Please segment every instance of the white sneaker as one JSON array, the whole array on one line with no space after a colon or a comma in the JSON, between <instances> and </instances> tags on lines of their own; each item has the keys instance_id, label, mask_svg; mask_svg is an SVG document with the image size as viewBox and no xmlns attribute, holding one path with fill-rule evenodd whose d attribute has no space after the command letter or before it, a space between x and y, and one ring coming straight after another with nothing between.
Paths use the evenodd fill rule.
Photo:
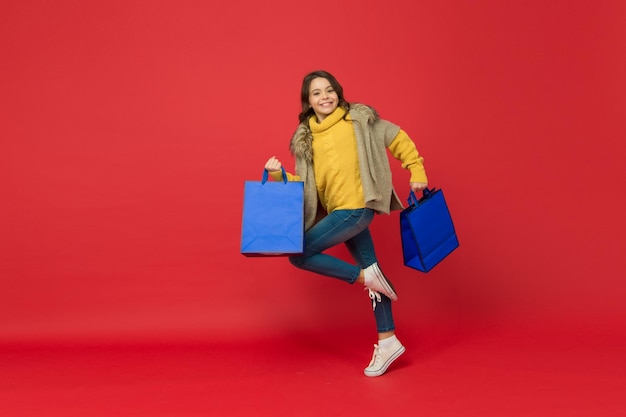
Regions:
<instances>
[{"instance_id":1,"label":"white sneaker","mask_svg":"<svg viewBox=\"0 0 626 417\"><path fill-rule=\"evenodd\" d=\"M397 295L391 283L384 275L380 269L377 263L375 263L364 269L364 283L367 288L375 292L381 293L385 295L392 300L395 301L398 299Z\"/></svg>"},{"instance_id":2,"label":"white sneaker","mask_svg":"<svg viewBox=\"0 0 626 417\"><path fill-rule=\"evenodd\" d=\"M374 345L374 350L372 358L368 367L364 369L364 374L369 377L375 377L384 374L390 365L405 352L405 347L396 339L390 348L383 349L378 345Z\"/></svg>"}]
</instances>

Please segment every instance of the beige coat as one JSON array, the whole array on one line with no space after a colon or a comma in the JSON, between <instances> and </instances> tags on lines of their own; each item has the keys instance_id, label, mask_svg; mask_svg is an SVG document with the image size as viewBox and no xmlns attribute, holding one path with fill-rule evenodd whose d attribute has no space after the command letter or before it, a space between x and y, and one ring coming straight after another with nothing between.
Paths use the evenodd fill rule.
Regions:
<instances>
[{"instance_id":1,"label":"beige coat","mask_svg":"<svg viewBox=\"0 0 626 417\"><path fill-rule=\"evenodd\" d=\"M392 176L386 149L391 143L400 131L400 127L388 121L381 119L373 108L362 104L351 104L349 113L353 123L357 144L357 148L360 171L366 207L374 210L378 213L388 214L393 210L401 210L403 206L392 185ZM304 183L305 219L305 231L313 226L325 213L319 204L313 166L312 134L307 121L299 125L291 140L290 149L296 160L295 172Z\"/></svg>"}]
</instances>

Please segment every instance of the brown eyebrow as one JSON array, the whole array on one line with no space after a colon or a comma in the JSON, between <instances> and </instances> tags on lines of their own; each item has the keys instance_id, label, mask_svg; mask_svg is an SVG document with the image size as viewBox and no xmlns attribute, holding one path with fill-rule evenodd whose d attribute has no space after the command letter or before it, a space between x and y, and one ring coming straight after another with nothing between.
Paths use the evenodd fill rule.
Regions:
<instances>
[{"instance_id":1,"label":"brown eyebrow","mask_svg":"<svg viewBox=\"0 0 626 417\"><path fill-rule=\"evenodd\" d=\"M324 89L315 88L317 89L310 90L310 93L312 93L316 91L321 91ZM328 86L328 87L325 88L327 89L333 89L333 87L332 86Z\"/></svg>"}]
</instances>

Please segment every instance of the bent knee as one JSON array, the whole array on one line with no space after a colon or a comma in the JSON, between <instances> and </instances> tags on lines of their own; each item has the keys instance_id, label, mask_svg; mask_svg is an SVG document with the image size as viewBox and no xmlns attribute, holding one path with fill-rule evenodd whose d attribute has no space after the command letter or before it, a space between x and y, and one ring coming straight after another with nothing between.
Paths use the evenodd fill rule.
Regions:
<instances>
[{"instance_id":1,"label":"bent knee","mask_svg":"<svg viewBox=\"0 0 626 417\"><path fill-rule=\"evenodd\" d=\"M296 267L301 268L304 262L305 257L301 255L293 255L288 257L290 263Z\"/></svg>"}]
</instances>

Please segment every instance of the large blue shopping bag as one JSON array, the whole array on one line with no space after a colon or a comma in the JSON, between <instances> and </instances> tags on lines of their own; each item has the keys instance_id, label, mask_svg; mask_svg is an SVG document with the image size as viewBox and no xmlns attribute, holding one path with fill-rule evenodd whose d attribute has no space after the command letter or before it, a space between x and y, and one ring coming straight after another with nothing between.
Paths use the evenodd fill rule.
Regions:
<instances>
[{"instance_id":1,"label":"large blue shopping bag","mask_svg":"<svg viewBox=\"0 0 626 417\"><path fill-rule=\"evenodd\" d=\"M408 200L409 206L402 211L400 215L401 236L404 262L406 266L425 272L429 271L459 246L458 240L450 214L442 190L433 189L424 189L423 197L418 200L412 190Z\"/></svg>"},{"instance_id":2,"label":"large blue shopping bag","mask_svg":"<svg viewBox=\"0 0 626 417\"><path fill-rule=\"evenodd\" d=\"M302 181L288 181L284 169L282 169L283 181L268 182L268 170L263 171L262 181L245 181L244 188L241 239L241 253L247 256L270 256L299 254L303 252L304 240L304 186Z\"/></svg>"}]
</instances>

